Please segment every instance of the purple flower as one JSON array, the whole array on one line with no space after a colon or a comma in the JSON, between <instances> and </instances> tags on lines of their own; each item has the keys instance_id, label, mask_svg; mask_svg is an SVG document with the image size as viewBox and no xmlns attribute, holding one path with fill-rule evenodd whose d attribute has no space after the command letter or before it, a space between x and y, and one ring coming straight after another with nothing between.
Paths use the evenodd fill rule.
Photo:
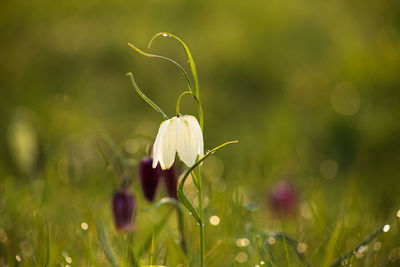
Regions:
<instances>
[{"instance_id":1,"label":"purple flower","mask_svg":"<svg viewBox=\"0 0 400 267\"><path fill-rule=\"evenodd\" d=\"M139 168L140 178L141 183L144 196L145 197L147 201L152 202L154 199L158 186L162 171L160 166L159 163L155 169L152 168L153 159L150 157L146 157L141 160Z\"/></svg>"},{"instance_id":2,"label":"purple flower","mask_svg":"<svg viewBox=\"0 0 400 267\"><path fill-rule=\"evenodd\" d=\"M272 209L277 213L283 215L288 215L293 214L297 207L297 200L298 198L297 193L294 187L290 182L286 181L278 181L273 187L270 193L270 200Z\"/></svg>"},{"instance_id":3,"label":"purple flower","mask_svg":"<svg viewBox=\"0 0 400 267\"><path fill-rule=\"evenodd\" d=\"M177 169L175 164L173 164L170 169L163 170L161 176L163 176L165 181L168 194L169 197L177 199L177 179L178 181L177 173Z\"/></svg>"},{"instance_id":4,"label":"purple flower","mask_svg":"<svg viewBox=\"0 0 400 267\"><path fill-rule=\"evenodd\" d=\"M134 198L132 194L127 190L121 190L114 193L112 207L115 225L116 229L119 231L127 230L128 231L134 231L134 221L136 213L136 203Z\"/></svg>"}]
</instances>

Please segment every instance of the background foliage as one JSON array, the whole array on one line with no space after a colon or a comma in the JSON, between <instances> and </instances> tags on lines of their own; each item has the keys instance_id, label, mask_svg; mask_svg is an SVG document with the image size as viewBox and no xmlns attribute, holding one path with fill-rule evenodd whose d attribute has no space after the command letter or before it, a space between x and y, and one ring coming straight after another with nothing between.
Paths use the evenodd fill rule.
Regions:
<instances>
[{"instance_id":1,"label":"background foliage","mask_svg":"<svg viewBox=\"0 0 400 267\"><path fill-rule=\"evenodd\" d=\"M206 188L209 204L205 211L206 217L219 216L220 224L206 226L206 251L212 249L207 260L209 266L253 266L269 259L257 246L256 228L265 232L282 229L307 247L304 254L308 262L318 266L332 263L386 223L391 224L391 230L372 242L367 250L353 258L353 266L397 266L400 237L395 221L399 205L398 166L400 155L398 114L400 99L400 3L394 0L372 1L251 0L247 1L158 1L76 1L15 1L5 0L1 2L0 17L0 266L17 266L16 254L22 266L44 265L47 260L51 266L75 265L80 266L106 266L108 262L98 230L102 228L118 261L124 261L128 237L115 231L112 224L111 199L120 177L106 166L98 150L99 144L108 156L113 151L104 140L104 134L118 144L134 133L154 136L162 117L150 109L134 92L125 74L131 70L140 87L170 115L174 113L176 99L185 88L185 82L173 64L140 56L126 45L131 42L144 50L152 35L162 30L174 33L188 43L197 64L205 115L205 145L209 150L227 140L240 139L239 144L221 151L204 164ZM134 179L131 190L135 193L139 208L133 240L134 251L138 252L157 224L170 212L169 208L148 211L138 183L137 165L151 141L145 138L128 138L124 153L129 175ZM281 179L291 180L298 192L299 205L294 215L281 219L269 209L269 193L273 185ZM155 239L156 263L160 263L168 250L167 262L171 267L185 261L178 245L175 218L171 216ZM184 53L175 41L165 39L155 41L150 51L176 59L186 67ZM190 261L196 265L198 240L192 218L186 215L185 222ZM272 250L279 266L288 266L282 242L276 242ZM194 104L187 97L183 105L183 113L195 113ZM299 266L296 254L289 248L289 255L292 266ZM237 247L237 239L248 238L251 244ZM148 263L147 250L140 256L144 265ZM156 198L165 196L162 188Z\"/></svg>"}]
</instances>

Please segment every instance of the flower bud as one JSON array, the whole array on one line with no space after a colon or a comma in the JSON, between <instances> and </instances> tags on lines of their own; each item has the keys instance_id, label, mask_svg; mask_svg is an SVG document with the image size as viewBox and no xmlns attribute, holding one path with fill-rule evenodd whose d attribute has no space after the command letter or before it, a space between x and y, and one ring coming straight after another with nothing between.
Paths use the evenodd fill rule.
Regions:
<instances>
[{"instance_id":1,"label":"flower bud","mask_svg":"<svg viewBox=\"0 0 400 267\"><path fill-rule=\"evenodd\" d=\"M140 178L141 183L144 196L146 200L150 202L153 201L157 190L162 170L159 164L157 166L154 170L152 167L153 159L150 157L146 157L141 160L139 168Z\"/></svg>"},{"instance_id":2,"label":"flower bud","mask_svg":"<svg viewBox=\"0 0 400 267\"><path fill-rule=\"evenodd\" d=\"M134 198L132 194L127 190L121 190L114 193L112 206L115 226L118 231L124 231L122 230L133 231L134 229L134 221L136 213L136 203Z\"/></svg>"},{"instance_id":3,"label":"flower bud","mask_svg":"<svg viewBox=\"0 0 400 267\"><path fill-rule=\"evenodd\" d=\"M293 214L296 209L297 205L297 200L298 196L294 187L290 182L286 181L280 181L274 185L270 193L270 200L272 209L277 213L283 215L289 215Z\"/></svg>"},{"instance_id":4,"label":"flower bud","mask_svg":"<svg viewBox=\"0 0 400 267\"><path fill-rule=\"evenodd\" d=\"M163 170L161 175L163 176L165 181L168 194L169 197L177 199L177 179L178 181L177 173L177 169L175 164L173 164L170 169Z\"/></svg>"}]
</instances>

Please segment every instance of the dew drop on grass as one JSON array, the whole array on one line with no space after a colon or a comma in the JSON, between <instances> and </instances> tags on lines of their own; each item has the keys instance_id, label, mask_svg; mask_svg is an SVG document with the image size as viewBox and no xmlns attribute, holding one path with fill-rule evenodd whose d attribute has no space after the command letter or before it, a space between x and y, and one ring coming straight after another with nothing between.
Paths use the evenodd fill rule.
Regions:
<instances>
[{"instance_id":1,"label":"dew drop on grass","mask_svg":"<svg viewBox=\"0 0 400 267\"><path fill-rule=\"evenodd\" d=\"M383 232L388 232L390 229L390 224L389 226L388 224L383 227Z\"/></svg>"},{"instance_id":2,"label":"dew drop on grass","mask_svg":"<svg viewBox=\"0 0 400 267\"><path fill-rule=\"evenodd\" d=\"M265 262L264 261L260 261L260 265L265 265Z\"/></svg>"},{"instance_id":3,"label":"dew drop on grass","mask_svg":"<svg viewBox=\"0 0 400 267\"><path fill-rule=\"evenodd\" d=\"M164 37L168 37L168 34L164 33L161 35Z\"/></svg>"},{"instance_id":4,"label":"dew drop on grass","mask_svg":"<svg viewBox=\"0 0 400 267\"><path fill-rule=\"evenodd\" d=\"M18 262L21 262L22 259L20 255L19 257L18 253L15 257Z\"/></svg>"}]
</instances>

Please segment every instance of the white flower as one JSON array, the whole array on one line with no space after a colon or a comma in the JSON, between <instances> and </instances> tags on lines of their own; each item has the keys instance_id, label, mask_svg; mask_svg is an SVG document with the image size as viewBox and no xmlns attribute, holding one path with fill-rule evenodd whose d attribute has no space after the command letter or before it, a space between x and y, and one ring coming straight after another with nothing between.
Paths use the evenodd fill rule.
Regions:
<instances>
[{"instance_id":1,"label":"white flower","mask_svg":"<svg viewBox=\"0 0 400 267\"><path fill-rule=\"evenodd\" d=\"M174 161L176 152L180 158L187 166L191 167L195 163L197 156L202 157L204 153L203 135L199 124L197 120L194 116L186 115L174 117L161 123L153 148L152 156L153 158L153 162L152 167L155 168L159 162L162 169L169 169L172 165Z\"/></svg>"}]
</instances>

